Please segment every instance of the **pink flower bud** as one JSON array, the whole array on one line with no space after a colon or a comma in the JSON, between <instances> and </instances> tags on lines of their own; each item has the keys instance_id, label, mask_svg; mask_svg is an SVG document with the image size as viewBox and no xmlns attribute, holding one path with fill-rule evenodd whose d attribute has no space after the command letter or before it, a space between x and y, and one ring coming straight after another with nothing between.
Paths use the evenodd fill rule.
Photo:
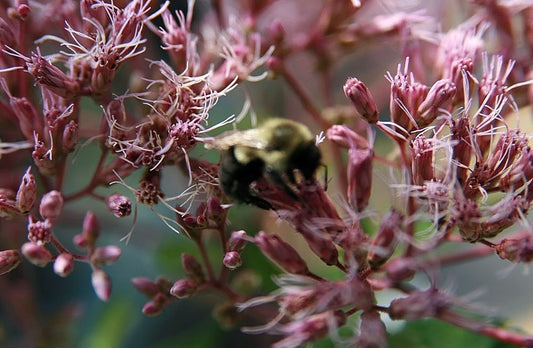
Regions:
<instances>
[{"instance_id":1,"label":"pink flower bud","mask_svg":"<svg viewBox=\"0 0 533 348\"><path fill-rule=\"evenodd\" d=\"M331 331L331 329L343 326L346 322L347 316L343 311L337 310L339 311L328 311L312 315L307 315L300 320L295 320L287 324L280 328L281 332L285 333L287 337L280 341L277 342L272 346L277 347L290 347L303 346L307 343L313 342L328 335Z\"/></svg>"},{"instance_id":2,"label":"pink flower bud","mask_svg":"<svg viewBox=\"0 0 533 348\"><path fill-rule=\"evenodd\" d=\"M112 212L115 217L120 218L128 216L131 214L132 208L131 200L125 196L118 194L113 194L107 197L106 201L108 209Z\"/></svg>"},{"instance_id":3,"label":"pink flower bud","mask_svg":"<svg viewBox=\"0 0 533 348\"><path fill-rule=\"evenodd\" d=\"M247 241L243 238L247 236L246 231L242 230L238 230L240 231L233 231L227 243L228 245L228 250L233 251L241 251L244 246L246 242Z\"/></svg>"},{"instance_id":4,"label":"pink flower bud","mask_svg":"<svg viewBox=\"0 0 533 348\"><path fill-rule=\"evenodd\" d=\"M181 262L184 269L187 274L190 278L194 280L198 283L204 282L205 278L204 272L200 263L196 259L195 257L191 255L186 253L182 253L181 258Z\"/></svg>"},{"instance_id":5,"label":"pink flower bud","mask_svg":"<svg viewBox=\"0 0 533 348\"><path fill-rule=\"evenodd\" d=\"M419 105L416 119L418 126L422 128L425 127L434 121L439 114L439 109L449 109L451 106L452 100L455 95L457 90L455 85L450 79L441 79L432 86L429 91L423 102Z\"/></svg>"},{"instance_id":6,"label":"pink flower bud","mask_svg":"<svg viewBox=\"0 0 533 348\"><path fill-rule=\"evenodd\" d=\"M161 293L157 293L152 300L147 303L144 305L142 310L143 314L147 315L148 316L153 316L158 315L163 311L164 307L168 304L169 300L167 296Z\"/></svg>"},{"instance_id":7,"label":"pink flower bud","mask_svg":"<svg viewBox=\"0 0 533 348\"><path fill-rule=\"evenodd\" d=\"M2 250L4 251L0 251L0 275L2 275L9 272L14 269L20 264L21 260L21 256L19 251L17 250Z\"/></svg>"},{"instance_id":8,"label":"pink flower bud","mask_svg":"<svg viewBox=\"0 0 533 348\"><path fill-rule=\"evenodd\" d=\"M348 200L353 207L358 211L364 210L367 206L370 198L372 182L373 158L374 154L372 149L359 149L354 147L349 149L348 154L348 162L347 169L348 185L347 192Z\"/></svg>"},{"instance_id":9,"label":"pink flower bud","mask_svg":"<svg viewBox=\"0 0 533 348\"><path fill-rule=\"evenodd\" d=\"M30 7L26 4L19 4L17 7L17 12L18 16L21 20L25 20L29 15L31 11Z\"/></svg>"},{"instance_id":10,"label":"pink flower bud","mask_svg":"<svg viewBox=\"0 0 533 348\"><path fill-rule=\"evenodd\" d=\"M310 272L305 262L291 246L283 241L276 235L267 234L261 230L254 239L254 243L260 248L262 252L283 269L289 273L306 275Z\"/></svg>"},{"instance_id":11,"label":"pink flower bud","mask_svg":"<svg viewBox=\"0 0 533 348\"><path fill-rule=\"evenodd\" d=\"M189 215L187 215L182 218L182 221L185 226L186 227L193 228L197 227L197 221L195 216Z\"/></svg>"},{"instance_id":12,"label":"pink flower bud","mask_svg":"<svg viewBox=\"0 0 533 348\"><path fill-rule=\"evenodd\" d=\"M451 142L453 150L452 153L452 159L457 163L456 167L457 179L459 183L465 183L469 174L471 169L469 168L474 148L471 144L471 135L470 131L471 127L469 118L465 116L461 116L460 118L451 121L450 131L451 135Z\"/></svg>"},{"instance_id":13,"label":"pink flower bud","mask_svg":"<svg viewBox=\"0 0 533 348\"><path fill-rule=\"evenodd\" d=\"M389 279L395 282L406 280L414 276L417 270L415 262L412 258L397 257L390 260L384 267L388 279Z\"/></svg>"},{"instance_id":14,"label":"pink flower bud","mask_svg":"<svg viewBox=\"0 0 533 348\"><path fill-rule=\"evenodd\" d=\"M119 247L112 245L108 246L96 248L91 256L91 262L94 266L99 267L111 264L115 262L119 258L121 254L121 250Z\"/></svg>"},{"instance_id":15,"label":"pink flower bud","mask_svg":"<svg viewBox=\"0 0 533 348\"><path fill-rule=\"evenodd\" d=\"M73 244L77 246L79 249L83 249L87 248L88 244L87 238L81 234L80 234L73 236Z\"/></svg>"},{"instance_id":16,"label":"pink flower bud","mask_svg":"<svg viewBox=\"0 0 533 348\"><path fill-rule=\"evenodd\" d=\"M23 177L16 195L16 199L17 205L21 213L25 214L29 212L32 208L36 200L36 194L37 194L35 178L30 172L32 167L28 167L28 168Z\"/></svg>"},{"instance_id":17,"label":"pink flower bud","mask_svg":"<svg viewBox=\"0 0 533 348\"><path fill-rule=\"evenodd\" d=\"M32 52L30 59L26 64L27 66L27 71L34 76L36 83L45 87L55 94L64 98L69 99L75 97L79 92L80 86L77 80L67 75L59 68L53 65L38 53Z\"/></svg>"},{"instance_id":18,"label":"pink flower bud","mask_svg":"<svg viewBox=\"0 0 533 348\"><path fill-rule=\"evenodd\" d=\"M397 245L403 222L403 217L401 213L395 210L391 210L388 214L383 217L379 230L375 237L373 238L368 255L368 260L371 267L375 269L378 268L388 260L393 253Z\"/></svg>"},{"instance_id":19,"label":"pink flower bud","mask_svg":"<svg viewBox=\"0 0 533 348\"><path fill-rule=\"evenodd\" d=\"M58 255L54 263L54 272L58 275L62 277L65 277L69 275L74 269L74 259L72 255L68 253L60 253L62 254Z\"/></svg>"},{"instance_id":20,"label":"pink flower bud","mask_svg":"<svg viewBox=\"0 0 533 348\"><path fill-rule=\"evenodd\" d=\"M499 257L510 261L514 263L525 262L525 263L533 261L533 240L529 234L525 236L517 239L503 239L496 247L496 251Z\"/></svg>"},{"instance_id":21,"label":"pink flower bud","mask_svg":"<svg viewBox=\"0 0 533 348\"><path fill-rule=\"evenodd\" d=\"M222 222L223 223L225 219L224 209L222 207L220 202L217 198L213 197L210 197L207 203L207 210L206 215L207 213L208 218L214 225L218 225Z\"/></svg>"},{"instance_id":22,"label":"pink flower bud","mask_svg":"<svg viewBox=\"0 0 533 348\"><path fill-rule=\"evenodd\" d=\"M362 348L387 348L387 336L386 329L384 324L381 320L379 313L376 311L366 311L361 314L360 319L360 324L359 335L356 346Z\"/></svg>"},{"instance_id":23,"label":"pink flower bud","mask_svg":"<svg viewBox=\"0 0 533 348\"><path fill-rule=\"evenodd\" d=\"M282 60L281 59L277 57L272 56L267 59L266 63L266 67L275 75L279 74L284 69Z\"/></svg>"},{"instance_id":24,"label":"pink flower bud","mask_svg":"<svg viewBox=\"0 0 533 348\"><path fill-rule=\"evenodd\" d=\"M22 245L21 250L23 255L32 263L37 266L42 267L46 266L53 259L53 255L50 252L44 245L31 242L27 242Z\"/></svg>"},{"instance_id":25,"label":"pink flower bud","mask_svg":"<svg viewBox=\"0 0 533 348\"><path fill-rule=\"evenodd\" d=\"M278 19L273 19L275 20L271 21L267 28L269 34L274 42L281 43L286 34L282 24Z\"/></svg>"},{"instance_id":26,"label":"pink flower bud","mask_svg":"<svg viewBox=\"0 0 533 348\"><path fill-rule=\"evenodd\" d=\"M345 125L333 125L326 131L327 138L335 143L340 146L347 149L354 147L366 149L371 147L367 139L357 133Z\"/></svg>"},{"instance_id":27,"label":"pink flower bud","mask_svg":"<svg viewBox=\"0 0 533 348\"><path fill-rule=\"evenodd\" d=\"M160 292L160 288L158 284L154 283L151 279L144 277L137 277L132 279L132 282L135 288L142 293L147 296L151 298L155 296L156 294Z\"/></svg>"},{"instance_id":28,"label":"pink flower bud","mask_svg":"<svg viewBox=\"0 0 533 348\"><path fill-rule=\"evenodd\" d=\"M49 145L47 144L37 136L35 136L34 145L34 150L32 153L32 157L40 173L46 176L50 176L55 174L57 169L55 161L50 157L50 152L52 151Z\"/></svg>"},{"instance_id":29,"label":"pink flower bud","mask_svg":"<svg viewBox=\"0 0 533 348\"><path fill-rule=\"evenodd\" d=\"M154 316L158 315L162 312L163 308L160 303L159 303L155 301L149 301L143 306L142 311L143 314L149 316Z\"/></svg>"},{"instance_id":30,"label":"pink flower bud","mask_svg":"<svg viewBox=\"0 0 533 348\"><path fill-rule=\"evenodd\" d=\"M88 211L84 219L83 223L83 227L82 234L86 239L88 245L93 246L97 239L99 235L100 230L100 226L97 219L95 215L92 211Z\"/></svg>"},{"instance_id":31,"label":"pink flower bud","mask_svg":"<svg viewBox=\"0 0 533 348\"><path fill-rule=\"evenodd\" d=\"M71 120L65 127L63 131L61 144L63 151L67 153L72 152L75 148L78 142L79 130L79 126L75 121Z\"/></svg>"},{"instance_id":32,"label":"pink flower bud","mask_svg":"<svg viewBox=\"0 0 533 348\"><path fill-rule=\"evenodd\" d=\"M421 135L413 139L411 148L413 161L412 160L413 175L414 183L418 185L423 185L425 181L429 181L434 179L434 169L433 162L434 148L435 146L432 139L427 139L425 136Z\"/></svg>"},{"instance_id":33,"label":"pink flower bud","mask_svg":"<svg viewBox=\"0 0 533 348\"><path fill-rule=\"evenodd\" d=\"M28 235L27 237L29 241L40 244L44 244L50 242L52 233L52 226L49 220L41 221L34 221L31 215L28 220L29 220L27 230L28 228Z\"/></svg>"},{"instance_id":34,"label":"pink flower bud","mask_svg":"<svg viewBox=\"0 0 533 348\"><path fill-rule=\"evenodd\" d=\"M242 265L242 261L241 257L239 253L235 251L230 251L225 254L225 255L223 259L223 263L225 267L231 270L233 270L241 266Z\"/></svg>"},{"instance_id":35,"label":"pink flower bud","mask_svg":"<svg viewBox=\"0 0 533 348\"><path fill-rule=\"evenodd\" d=\"M54 190L47 193L42 197L39 209L41 215L44 219L48 219L52 223L54 223L60 215L63 205L63 198L61 192Z\"/></svg>"},{"instance_id":36,"label":"pink flower bud","mask_svg":"<svg viewBox=\"0 0 533 348\"><path fill-rule=\"evenodd\" d=\"M362 117L370 123L376 123L378 120L378 113L376 104L370 91L365 85L364 83L356 78L349 78L346 82L343 88L346 96L350 100L357 111L361 117Z\"/></svg>"},{"instance_id":37,"label":"pink flower bud","mask_svg":"<svg viewBox=\"0 0 533 348\"><path fill-rule=\"evenodd\" d=\"M195 293L196 292L197 286L193 279L186 278L185 279L181 279L175 282L171 289L170 290L170 294L178 298L184 298L189 297Z\"/></svg>"},{"instance_id":38,"label":"pink flower bud","mask_svg":"<svg viewBox=\"0 0 533 348\"><path fill-rule=\"evenodd\" d=\"M407 131L417 128L418 126L413 116L419 105L427 95L428 87L414 80L414 76L408 72L407 63L402 70L401 64L398 68L398 72L394 77L390 76L388 78L391 83L390 108L390 117L392 122L396 123L397 126L402 128Z\"/></svg>"},{"instance_id":39,"label":"pink flower bud","mask_svg":"<svg viewBox=\"0 0 533 348\"><path fill-rule=\"evenodd\" d=\"M393 300L390 304L389 309L389 315L391 319L396 320L400 319L409 320L415 320L428 317L435 317L441 311L449 306L453 303L446 296L435 289L430 289L426 291L419 291L411 293L409 296Z\"/></svg>"},{"instance_id":40,"label":"pink flower bud","mask_svg":"<svg viewBox=\"0 0 533 348\"><path fill-rule=\"evenodd\" d=\"M92 278L91 276L92 284L93 288L98 298L103 301L108 301L110 296L112 287L111 280L107 273L100 269L95 269L92 273Z\"/></svg>"},{"instance_id":41,"label":"pink flower bud","mask_svg":"<svg viewBox=\"0 0 533 348\"><path fill-rule=\"evenodd\" d=\"M14 217L19 215L20 214L20 210L17 205L15 201L0 193L0 218L9 219L14 218Z\"/></svg>"},{"instance_id":42,"label":"pink flower bud","mask_svg":"<svg viewBox=\"0 0 533 348\"><path fill-rule=\"evenodd\" d=\"M26 98L10 97L9 101L12 109L18 120L20 130L23 135L27 140L32 141L34 140L34 133L42 136L43 129L44 125L42 119L42 117L32 103Z\"/></svg>"}]
</instances>

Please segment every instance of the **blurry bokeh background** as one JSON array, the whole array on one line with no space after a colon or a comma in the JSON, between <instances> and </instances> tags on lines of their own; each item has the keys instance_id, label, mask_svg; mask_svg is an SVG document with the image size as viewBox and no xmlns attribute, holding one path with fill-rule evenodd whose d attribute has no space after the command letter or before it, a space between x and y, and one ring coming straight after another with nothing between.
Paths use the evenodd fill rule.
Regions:
<instances>
[{"instance_id":1,"label":"blurry bokeh background","mask_svg":"<svg viewBox=\"0 0 533 348\"><path fill-rule=\"evenodd\" d=\"M146 300L131 284L131 278L141 276L154 279L160 275L174 280L184 274L179 260L182 252L196 253L192 244L186 237L170 231L154 213L144 206L139 206L138 219L133 236L128 245L118 241L131 229L132 219L116 220L100 203L85 198L66 207L61 218L62 229L54 231L67 245L80 228L86 210L93 210L99 218L102 229L101 245L110 244L121 245L123 254L117 263L106 268L113 281L113 290L109 303L103 303L96 298L90 283L90 268L79 263L75 272L67 278L56 277L50 265L41 270L25 261L16 271L0 277L0 346L8 348L109 348L250 347L268 347L276 338L265 335L255 336L243 334L237 328L225 328L213 318L213 309L220 299L219 295L204 295L185 300L175 301L158 317L146 317L140 311ZM530 297L533 281L526 268L501 261L495 255L441 269L437 276L443 287L477 305L475 309L492 316L508 319L509 324L533 334L533 317ZM336 105L349 105L343 94L342 87L347 78L353 76L365 82L375 96L381 110L387 110L389 85L384 76L387 71L395 72L403 54L394 38L387 41L369 43L363 50L355 49L339 61L327 87ZM266 80L259 83L242 86L220 101L211 114L214 123L242 110L245 93L251 96L254 111L261 117L289 115L313 127L313 131L319 131L293 94L281 80ZM262 229L274 233L285 233L283 238L299 246L302 254L306 254L305 242L291 233L285 225L274 223L273 215L251 207L239 206L231 210L232 229L244 229L251 235ZM322 2L317 0L283 0L272 12L272 18L286 19L286 32L294 35L312 25ZM274 288L271 278L278 270L253 247L248 245L243 255L243 262L251 271L240 280L260 283L264 295ZM289 66L311 96L322 99L321 77L314 72L315 61L302 54L290 58ZM68 186L81 187L95 164L98 149L97 145L90 144L80 149L72 158ZM425 1L423 6L428 14L444 19L443 29L449 28L465 18L465 3L460 1ZM390 179L389 169L382 165L376 165L371 208L378 212L387 210L394 201L393 193L383 184ZM187 186L187 178L177 170L164 172L164 192L180 193ZM89 122L100 113L98 106L88 103L81 122ZM376 144L377 153L384 155L392 148L390 143L378 133ZM434 343L422 342L417 346L454 347L454 341L439 340L438 334ZM331 180L328 191L334 201L338 195L333 166L329 166ZM28 333L33 333L41 344L36 347L26 347ZM217 161L216 156L199 147L195 155ZM116 185L106 192L121 192L133 198L129 189ZM8 235L11 222L1 220L0 234ZM212 245L211 258L222 258L217 245ZM390 323L392 333L401 331L402 323ZM125 180L134 186L139 177L139 173ZM173 7L185 9L184 1L172 1ZM291 21L283 17L294 13L302 15ZM198 19L206 2L198 1ZM380 301L386 304L392 298L384 293ZM157 206L158 210L170 217L170 211ZM311 267L320 267L309 254ZM334 271L320 268L322 275ZM330 347L331 342L322 342L319 346ZM427 279L421 276L420 284L427 283ZM242 125L246 128L250 122L247 118ZM531 118L530 112L523 117ZM10 245L1 245L2 250Z\"/></svg>"}]
</instances>

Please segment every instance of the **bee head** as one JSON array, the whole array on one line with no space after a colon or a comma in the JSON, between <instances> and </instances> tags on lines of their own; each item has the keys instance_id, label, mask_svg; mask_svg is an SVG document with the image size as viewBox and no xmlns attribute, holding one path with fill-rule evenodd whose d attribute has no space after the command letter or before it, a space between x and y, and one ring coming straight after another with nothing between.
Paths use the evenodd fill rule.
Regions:
<instances>
[{"instance_id":1,"label":"bee head","mask_svg":"<svg viewBox=\"0 0 533 348\"><path fill-rule=\"evenodd\" d=\"M320 166L321 160L321 154L318 148L313 141L309 141L301 144L293 151L289 159L290 167L288 168L291 172L295 169L299 170L306 180L312 179L315 173L316 169Z\"/></svg>"}]
</instances>

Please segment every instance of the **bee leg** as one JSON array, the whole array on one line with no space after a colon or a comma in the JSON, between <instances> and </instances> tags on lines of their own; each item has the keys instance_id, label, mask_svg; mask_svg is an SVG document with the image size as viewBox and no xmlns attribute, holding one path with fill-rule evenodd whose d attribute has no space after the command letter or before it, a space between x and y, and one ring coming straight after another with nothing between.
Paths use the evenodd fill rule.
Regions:
<instances>
[{"instance_id":1,"label":"bee leg","mask_svg":"<svg viewBox=\"0 0 533 348\"><path fill-rule=\"evenodd\" d=\"M276 171L272 170L267 167L266 171L265 171L270 181L280 188L292 198L295 200L299 199L297 194L295 192L287 183L285 179L281 174Z\"/></svg>"}]
</instances>

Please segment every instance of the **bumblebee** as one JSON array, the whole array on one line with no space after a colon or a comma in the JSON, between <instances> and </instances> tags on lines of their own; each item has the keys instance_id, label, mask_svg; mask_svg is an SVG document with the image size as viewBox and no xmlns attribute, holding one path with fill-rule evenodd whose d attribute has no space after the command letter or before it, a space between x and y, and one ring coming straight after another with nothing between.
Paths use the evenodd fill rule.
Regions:
<instances>
[{"instance_id":1,"label":"bumblebee","mask_svg":"<svg viewBox=\"0 0 533 348\"><path fill-rule=\"evenodd\" d=\"M295 170L299 171L306 180L312 179L321 161L321 154L315 143L314 136L305 125L288 119L272 118L263 123L260 127L242 131L230 131L219 136L207 147L214 147L226 151L221 163L219 171L219 179L221 187L226 194L239 202L251 204L263 209L273 209L272 205L252 191L250 185L258 179L265 178L288 194L288 195L297 201L298 197L292 187L296 184Z\"/></svg>"}]
</instances>

